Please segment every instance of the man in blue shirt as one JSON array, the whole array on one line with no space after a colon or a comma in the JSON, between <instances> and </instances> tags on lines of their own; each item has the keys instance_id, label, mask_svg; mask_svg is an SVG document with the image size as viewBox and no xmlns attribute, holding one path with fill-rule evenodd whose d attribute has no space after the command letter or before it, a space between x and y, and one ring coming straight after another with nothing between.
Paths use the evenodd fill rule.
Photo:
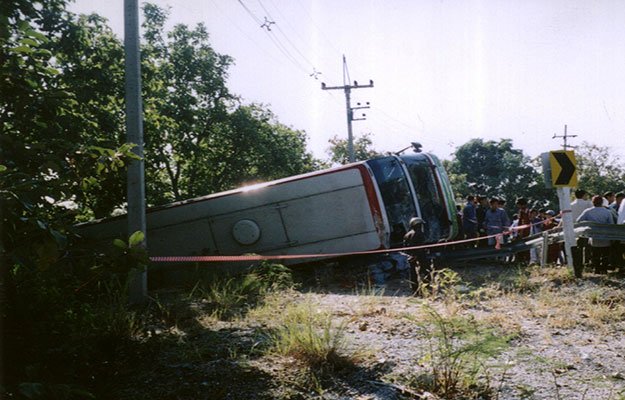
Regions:
<instances>
[{"instance_id":1,"label":"man in blue shirt","mask_svg":"<svg viewBox=\"0 0 625 400\"><path fill-rule=\"evenodd\" d=\"M485 214L483 226L488 236L502 233L508 229L511 223L504 209L499 208L499 202L497 198L491 198L490 202L490 207ZM496 237L489 237L488 242L489 245L496 245Z\"/></svg>"},{"instance_id":2,"label":"man in blue shirt","mask_svg":"<svg viewBox=\"0 0 625 400\"><path fill-rule=\"evenodd\" d=\"M466 199L468 201L462 211L462 221L463 231L466 239L471 239L477 237L477 220L475 203L475 199L473 195L468 195Z\"/></svg>"}]
</instances>

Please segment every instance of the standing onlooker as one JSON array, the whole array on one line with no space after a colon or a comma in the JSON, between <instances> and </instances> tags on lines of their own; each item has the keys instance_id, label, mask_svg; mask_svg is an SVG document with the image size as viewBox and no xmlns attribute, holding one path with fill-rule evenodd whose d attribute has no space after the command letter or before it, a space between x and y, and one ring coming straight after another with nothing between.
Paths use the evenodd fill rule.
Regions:
<instances>
[{"instance_id":1,"label":"standing onlooker","mask_svg":"<svg viewBox=\"0 0 625 400\"><path fill-rule=\"evenodd\" d=\"M607 205L607 208L612 212L615 223L617 222L618 218L618 209L620 205L620 204L625 196L622 192L620 192L613 196L614 200Z\"/></svg>"},{"instance_id":2,"label":"standing onlooker","mask_svg":"<svg viewBox=\"0 0 625 400\"><path fill-rule=\"evenodd\" d=\"M624 265L623 254L623 243L620 241L612 241L610 248L610 264L613 269L620 268ZM619 191L615 196L615 201L609 204L608 208L611 212L615 223L618 223L619 217L619 207L623 202L623 198L625 198L625 193Z\"/></svg>"},{"instance_id":3,"label":"standing onlooker","mask_svg":"<svg viewBox=\"0 0 625 400\"><path fill-rule=\"evenodd\" d=\"M573 221L576 222L583 211L589 208L593 207L592 201L588 200L588 195L586 191L582 189L577 189L574 194L576 199L571 203L571 212ZM580 262L584 264L588 263L590 257L588 253L588 238L579 237L576 242L577 251L580 257Z\"/></svg>"},{"instance_id":4,"label":"standing onlooker","mask_svg":"<svg viewBox=\"0 0 625 400\"><path fill-rule=\"evenodd\" d=\"M486 232L483 226L485 214L489 207L487 198L484 196L479 196L478 194L477 198L478 204L476 208L476 215L478 227L478 232L479 236L485 236ZM487 242L483 240L478 241L478 247L484 247L489 246Z\"/></svg>"},{"instance_id":5,"label":"standing onlooker","mask_svg":"<svg viewBox=\"0 0 625 400\"><path fill-rule=\"evenodd\" d=\"M516 237L521 239L527 237L530 233L530 216L528 207L528 203L527 199L523 198L519 198L516 202L516 206L518 207L518 225L522 228L518 228L517 231ZM522 261L528 261L530 257L529 251L524 251L517 254L517 260Z\"/></svg>"},{"instance_id":6,"label":"standing onlooker","mask_svg":"<svg viewBox=\"0 0 625 400\"><path fill-rule=\"evenodd\" d=\"M611 208L613 208L618 214L618 212L620 205L625 197L625 193L621 192L618 192L615 196L615 201L608 206Z\"/></svg>"},{"instance_id":7,"label":"standing onlooker","mask_svg":"<svg viewBox=\"0 0 625 400\"><path fill-rule=\"evenodd\" d=\"M464 237L467 239L472 239L477 237L477 230L478 226L475 203L475 197L472 195L468 195L466 199L467 201L465 206L462 211L462 226L464 233ZM471 247L475 244L471 243Z\"/></svg>"},{"instance_id":8,"label":"standing onlooker","mask_svg":"<svg viewBox=\"0 0 625 400\"><path fill-rule=\"evenodd\" d=\"M614 223L612 214L608 209L603 206L604 197L597 195L592 198L593 208L587 209L580 215L576 222L580 222L587 221L608 224ZM606 274L608 267L608 260L610 241L591 238L589 242L592 252L591 259L591 263L595 269L595 273Z\"/></svg>"},{"instance_id":9,"label":"standing onlooker","mask_svg":"<svg viewBox=\"0 0 625 400\"><path fill-rule=\"evenodd\" d=\"M500 234L507 230L510 225L510 221L504 209L499 207L499 202L497 198L492 198L490 201L490 208L486 211L483 224L483 228L485 229L488 236ZM488 242L489 245L495 245L497 237L489 237Z\"/></svg>"},{"instance_id":10,"label":"standing onlooker","mask_svg":"<svg viewBox=\"0 0 625 400\"><path fill-rule=\"evenodd\" d=\"M621 241L618 248L619 252L620 260L619 271L621 272L625 272L625 269L623 268L624 258L623 254L625 254L625 241ZM620 224L625 224L625 201L621 201L618 211L618 216L617 223Z\"/></svg>"},{"instance_id":11,"label":"standing onlooker","mask_svg":"<svg viewBox=\"0 0 625 400\"><path fill-rule=\"evenodd\" d=\"M547 231L557 227L558 223L556 220L556 215L555 211L551 210L547 210L545 213L545 218L542 224L543 231ZM552 243L548 245L547 256L547 263L556 263L560 257L560 251L561 251L559 243Z\"/></svg>"},{"instance_id":12,"label":"standing onlooker","mask_svg":"<svg viewBox=\"0 0 625 400\"><path fill-rule=\"evenodd\" d=\"M614 192L610 191L607 192L603 194L604 199L603 201L603 205L607 207L615 201L615 196Z\"/></svg>"},{"instance_id":13,"label":"standing onlooker","mask_svg":"<svg viewBox=\"0 0 625 400\"><path fill-rule=\"evenodd\" d=\"M588 195L586 191L582 189L577 189L574 194L576 199L571 203L571 210L573 221L576 221L585 209L593 207L592 201L588 200Z\"/></svg>"},{"instance_id":14,"label":"standing onlooker","mask_svg":"<svg viewBox=\"0 0 625 400\"><path fill-rule=\"evenodd\" d=\"M531 226L530 229L530 234L533 235L538 234L542 232L542 220L539 216L538 210L532 208L529 213ZM534 264L540 262L540 256L542 253L542 245L540 245L530 249L530 263Z\"/></svg>"}]
</instances>

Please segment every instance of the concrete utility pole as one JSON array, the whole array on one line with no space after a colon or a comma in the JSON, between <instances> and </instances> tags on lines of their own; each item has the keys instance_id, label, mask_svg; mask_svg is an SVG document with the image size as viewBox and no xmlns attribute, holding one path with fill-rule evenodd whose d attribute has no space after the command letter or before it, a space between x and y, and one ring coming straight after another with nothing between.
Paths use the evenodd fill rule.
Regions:
<instances>
[{"instance_id":1,"label":"concrete utility pole","mask_svg":"<svg viewBox=\"0 0 625 400\"><path fill-rule=\"evenodd\" d=\"M136 145L132 151L142 159L133 161L129 164L127 175L128 235L132 235L135 231L140 231L146 234L145 197L143 149L143 138L140 60L139 35L139 23L138 0L124 0L124 15L125 27L124 36L125 58L125 101L126 119L127 141ZM147 270L131 271L129 287L129 302L135 304L142 303L147 300ZM146 241L145 237L140 246L146 248Z\"/></svg>"},{"instance_id":2,"label":"concrete utility pole","mask_svg":"<svg viewBox=\"0 0 625 400\"><path fill-rule=\"evenodd\" d=\"M343 55L343 86L328 87L325 83L321 83L322 90L333 90L340 89L344 90L346 101L346 106L348 130L348 152L349 162L351 163L355 161L353 141L352 125L352 121L359 120L364 120L366 115L364 113L362 118L353 118L353 111L357 109L366 109L370 108L367 101L366 106L360 106L359 102L357 107L351 107L351 89L368 88L372 88L374 85L372 80L369 80L369 85L359 85L357 81L353 81L354 85L349 85L349 77L345 55Z\"/></svg>"}]
</instances>

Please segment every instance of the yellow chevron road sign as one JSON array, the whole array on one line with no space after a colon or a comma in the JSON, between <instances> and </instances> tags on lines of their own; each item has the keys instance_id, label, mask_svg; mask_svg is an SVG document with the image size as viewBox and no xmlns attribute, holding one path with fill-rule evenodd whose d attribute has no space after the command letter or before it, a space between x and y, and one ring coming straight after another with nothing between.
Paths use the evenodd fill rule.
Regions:
<instances>
[{"instance_id":1,"label":"yellow chevron road sign","mask_svg":"<svg viewBox=\"0 0 625 400\"><path fill-rule=\"evenodd\" d=\"M570 150L563 150L559 151L551 151L549 154L549 158L551 169L551 175L552 185L555 187L576 187L578 183L578 177L575 158L574 151Z\"/></svg>"}]
</instances>

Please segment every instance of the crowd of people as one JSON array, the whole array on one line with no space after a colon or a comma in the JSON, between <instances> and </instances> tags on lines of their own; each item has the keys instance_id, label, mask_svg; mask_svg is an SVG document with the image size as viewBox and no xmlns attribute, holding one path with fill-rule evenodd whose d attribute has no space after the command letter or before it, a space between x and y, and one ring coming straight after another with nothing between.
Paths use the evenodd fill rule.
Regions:
<instances>
[{"instance_id":1,"label":"crowd of people","mask_svg":"<svg viewBox=\"0 0 625 400\"><path fill-rule=\"evenodd\" d=\"M485 239L469 242L468 246L498 246L509 241L550 230L561 225L561 215L553 210L531 207L528 199L520 198L516 201L516 213L510 218L504 208L505 200L494 197L489 199L483 196L468 195L464 206L458 208L462 232L465 239ZM571 211L574 222L593 222L605 224L625 224L625 193L610 192L590 197L586 191L579 189L575 191L575 199L571 204ZM608 269L617 267L623 264L623 243L606 240L579 238L578 248L582 249L584 260L588 261L597 273L606 273ZM564 255L558 243L549 246L547 253L547 261L551 263L564 263ZM515 260L536 263L539 259L540 249L534 248L530 251L517 253Z\"/></svg>"},{"instance_id":2,"label":"crowd of people","mask_svg":"<svg viewBox=\"0 0 625 400\"><path fill-rule=\"evenodd\" d=\"M516 211L510 218L504 207L506 201L500 198L468 195L464 206L458 206L458 215L461 231L461 238L466 239L465 246L470 248L499 246L508 242L549 231L562 225L561 213L548 209L533 207L527 198L518 198L515 203ZM409 254L402 252L382 253L370 267L371 276L376 286L383 286L393 269L398 271L401 276L410 280L413 288L418 288L421 282L429 280L435 268L426 251L414 251ZM574 222L594 222L604 224L625 224L625 193L621 192L615 194L610 192L590 197L586 191L580 189L575 191L575 200L571 203L570 210ZM577 239L576 254L581 254L582 263L594 269L596 273L605 274L611 269L619 268L621 272L625 272L625 243L607 240L579 238ZM410 229L404 236L404 246L418 246L426 242L423 227L425 221L418 217L414 217L409 221ZM514 261L533 263L539 263L543 249L539 246L511 255ZM558 243L552 243L546 248L547 262L565 264L565 256L562 246Z\"/></svg>"}]
</instances>

